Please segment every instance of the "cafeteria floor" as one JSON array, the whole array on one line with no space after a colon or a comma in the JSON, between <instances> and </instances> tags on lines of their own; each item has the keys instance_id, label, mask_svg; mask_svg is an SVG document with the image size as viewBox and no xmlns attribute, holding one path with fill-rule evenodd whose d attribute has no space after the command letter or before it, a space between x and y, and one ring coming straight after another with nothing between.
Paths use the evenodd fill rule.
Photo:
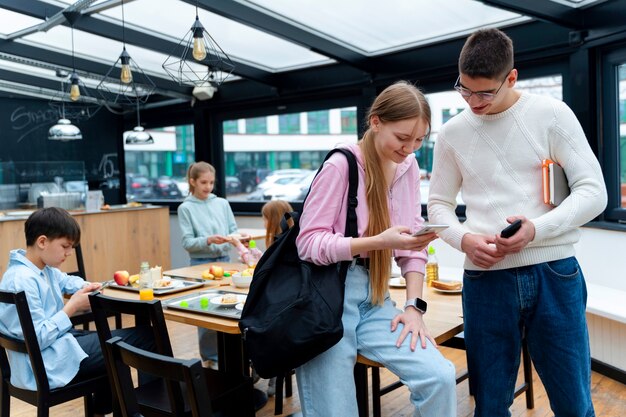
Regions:
<instances>
[{"instance_id":1,"label":"cafeteria floor","mask_svg":"<svg viewBox=\"0 0 626 417\"><path fill-rule=\"evenodd\" d=\"M592 392L596 415L600 417L621 417L626 416L626 386L609 378L594 372L592 376ZM168 327L175 356L182 358L191 358L198 357L196 338L196 328L188 325L168 321ZM516 399L511 409L512 417L546 417L552 415L544 388L534 371L535 405L534 410L526 410L524 395ZM386 417L412 417L412 408L409 404L408 392L404 387L382 396L382 415ZM473 399L468 394L467 380L457 386L458 410L457 417L470 417L473 413ZM79 399L52 408L50 415L54 417L75 417L83 414L83 401ZM35 415L35 408L12 397L11 402L11 417L23 417ZM458 373L466 370L464 351L447 348L442 348L442 353L455 364ZM299 410L299 402L297 396L297 389L293 387L296 393L293 397L284 399L284 417ZM272 396L265 407L257 412L257 417L270 417L274 415L274 398ZM382 369L381 376L382 386L394 381L394 375ZM267 387L267 380L260 380L255 386L265 391ZM522 381L521 374L517 381Z\"/></svg>"}]
</instances>

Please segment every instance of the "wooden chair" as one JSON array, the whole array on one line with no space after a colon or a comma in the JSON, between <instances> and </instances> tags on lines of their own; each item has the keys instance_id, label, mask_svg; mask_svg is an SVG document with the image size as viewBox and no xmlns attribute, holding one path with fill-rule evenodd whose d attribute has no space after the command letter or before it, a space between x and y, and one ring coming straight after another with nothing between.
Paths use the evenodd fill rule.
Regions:
<instances>
[{"instance_id":1,"label":"wooden chair","mask_svg":"<svg viewBox=\"0 0 626 417\"><path fill-rule=\"evenodd\" d=\"M81 245L80 244L75 247L75 255L77 270L75 271L68 272L66 274L78 276L85 279L86 273ZM89 330L90 324L94 319L91 312L85 312L74 315L70 319L74 326L81 325L85 330ZM115 324L118 329L122 328L122 323L121 314L117 313L112 313L109 315L115 317Z\"/></svg>"},{"instance_id":2,"label":"wooden chair","mask_svg":"<svg viewBox=\"0 0 626 417\"><path fill-rule=\"evenodd\" d=\"M97 292L89 296L97 332L104 353L106 347L106 343L112 336L107 317L108 313L113 312L135 316L135 324L149 325L153 332L157 353L164 356L172 357L173 353L167 328L160 300L145 301L120 299L106 296ZM207 394L210 399L213 409L220 411L221 415L230 415L238 417L254 417L253 388L251 379L238 375L232 375L203 367L208 386ZM173 404L178 404L175 398L184 398L184 391L179 384L169 381L160 380L137 387L136 393L140 407L144 415L175 416L191 414L188 406L183 410L173 410L169 407ZM113 369L107 360L107 368L111 380L114 380Z\"/></svg>"},{"instance_id":3,"label":"wooden chair","mask_svg":"<svg viewBox=\"0 0 626 417\"><path fill-rule=\"evenodd\" d=\"M357 395L357 401L359 405L359 417L369 416L369 407L368 396L369 388L367 370L371 368L372 390L372 409L374 417L381 417L381 396L403 386L402 381L397 381L383 387L380 384L380 368L384 367L382 364L368 359L363 356L358 355L356 364L354 369L354 373ZM532 375L532 365L525 338L522 340L522 359L524 378L524 383L515 389L514 398L526 392L526 403L528 409L534 409L534 399ZM462 333L441 344L443 346L465 350L465 343ZM469 370L456 377L457 384L469 378ZM470 378L469 385L470 395L473 395L472 382Z\"/></svg>"},{"instance_id":4,"label":"wooden chair","mask_svg":"<svg viewBox=\"0 0 626 417\"><path fill-rule=\"evenodd\" d=\"M40 349L29 308L27 299L23 291L17 293L0 291L0 302L15 305L22 330L24 340L17 339L0 333L0 417L10 417L10 397L14 397L37 407L37 417L48 417L50 407L84 396L85 417L93 416L93 402L92 393L104 384L109 384L108 377L104 375L69 384L59 388L50 388ZM11 371L6 350L28 354L34 374L37 387L35 391L27 390L13 386L10 381Z\"/></svg>"},{"instance_id":5,"label":"wooden chair","mask_svg":"<svg viewBox=\"0 0 626 417\"><path fill-rule=\"evenodd\" d=\"M192 417L213 417L211 402L206 394L209 391L202 366L200 360L183 360L153 353L134 347L124 342L118 336L105 341L107 361L111 364L116 393L121 405L121 412L124 417L132 417L140 415L141 410L131 376L131 368L168 381L173 386L180 386L182 382L186 388L183 395L175 395L170 397L170 409L181 413L188 407Z\"/></svg>"}]
</instances>

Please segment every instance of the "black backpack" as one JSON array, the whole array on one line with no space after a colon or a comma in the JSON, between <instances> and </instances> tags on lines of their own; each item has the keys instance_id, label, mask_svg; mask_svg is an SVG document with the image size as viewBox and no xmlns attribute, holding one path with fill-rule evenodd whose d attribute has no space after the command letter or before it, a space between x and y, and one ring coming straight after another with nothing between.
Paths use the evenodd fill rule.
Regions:
<instances>
[{"instance_id":1,"label":"black backpack","mask_svg":"<svg viewBox=\"0 0 626 417\"><path fill-rule=\"evenodd\" d=\"M299 215L295 211L286 215L282 223L283 232L263 255L256 266L249 292L239 323L245 347L255 370L263 378L279 376L305 363L334 345L343 337L342 317L345 279L351 260L325 266L320 266L300 260L295 242L299 232ZM358 180L358 174L355 156L349 150L336 148L330 151L324 161L337 151L347 156L349 164L349 185L347 218L345 236L358 237L356 215ZM294 225L289 229L286 222L291 217Z\"/></svg>"}]
</instances>

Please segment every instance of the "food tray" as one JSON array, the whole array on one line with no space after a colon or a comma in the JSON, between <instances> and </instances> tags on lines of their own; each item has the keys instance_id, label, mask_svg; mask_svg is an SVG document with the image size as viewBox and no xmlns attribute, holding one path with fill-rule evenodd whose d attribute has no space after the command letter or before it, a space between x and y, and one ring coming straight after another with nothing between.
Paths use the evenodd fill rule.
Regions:
<instances>
[{"instance_id":1,"label":"food tray","mask_svg":"<svg viewBox=\"0 0 626 417\"><path fill-rule=\"evenodd\" d=\"M241 319L241 312L236 306L240 304L224 306L225 305L217 305L210 302L212 298L225 294L235 294L239 296L246 296L243 294L231 291L217 290L206 290L184 295L173 298L167 300L162 303L166 308L182 311L210 315L225 317L233 319Z\"/></svg>"},{"instance_id":2,"label":"food tray","mask_svg":"<svg viewBox=\"0 0 626 417\"><path fill-rule=\"evenodd\" d=\"M155 296L164 295L180 292L195 288L202 287L204 284L201 282L190 281L179 279L172 278L172 282L176 284L172 287L160 288L154 288L153 291ZM118 289L128 291L139 292L139 287L125 286L120 286L114 282L108 287L114 289Z\"/></svg>"}]
</instances>

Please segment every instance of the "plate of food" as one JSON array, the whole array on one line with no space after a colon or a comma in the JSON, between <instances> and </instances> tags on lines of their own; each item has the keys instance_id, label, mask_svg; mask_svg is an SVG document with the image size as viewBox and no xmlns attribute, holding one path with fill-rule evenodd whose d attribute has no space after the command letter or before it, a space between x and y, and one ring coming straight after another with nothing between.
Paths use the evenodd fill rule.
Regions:
<instances>
[{"instance_id":1,"label":"plate of food","mask_svg":"<svg viewBox=\"0 0 626 417\"><path fill-rule=\"evenodd\" d=\"M393 288L406 288L406 279L403 277L391 277L389 281L389 286Z\"/></svg>"},{"instance_id":2,"label":"plate of food","mask_svg":"<svg viewBox=\"0 0 626 417\"><path fill-rule=\"evenodd\" d=\"M242 294L225 293L221 295L214 297L210 299L210 303L215 305L224 306L234 306L240 303L244 303L246 299L246 295Z\"/></svg>"},{"instance_id":3,"label":"plate of food","mask_svg":"<svg viewBox=\"0 0 626 417\"><path fill-rule=\"evenodd\" d=\"M161 290L177 288L184 286L184 282L181 280L175 280L170 278L172 277L166 277L165 275L162 279L153 281L153 288L156 290Z\"/></svg>"},{"instance_id":4,"label":"plate of food","mask_svg":"<svg viewBox=\"0 0 626 417\"><path fill-rule=\"evenodd\" d=\"M462 281L455 281L451 280L447 281L441 280L436 280L432 282L432 288L436 291L442 293L458 294L462 293Z\"/></svg>"}]
</instances>

